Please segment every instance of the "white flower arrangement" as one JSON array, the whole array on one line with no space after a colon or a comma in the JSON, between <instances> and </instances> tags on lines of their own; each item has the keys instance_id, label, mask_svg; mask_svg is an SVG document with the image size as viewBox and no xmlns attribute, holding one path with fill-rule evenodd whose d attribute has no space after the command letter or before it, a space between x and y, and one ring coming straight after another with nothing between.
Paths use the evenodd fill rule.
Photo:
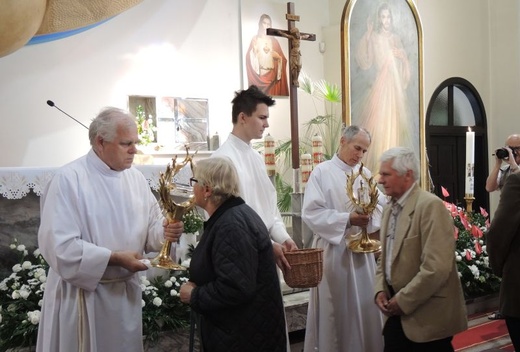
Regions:
<instances>
[{"instance_id":1,"label":"white flower arrangement","mask_svg":"<svg viewBox=\"0 0 520 352\"><path fill-rule=\"evenodd\" d=\"M145 336L145 341L152 343L156 341L160 332L188 326L190 315L189 306L184 304L180 301L178 292L181 285L189 280L186 272L182 271L174 271L170 272L164 272L170 274L167 276L157 276L150 280L143 276L140 277L140 283L143 293L142 297L143 317L143 333Z\"/></svg>"},{"instance_id":2,"label":"white flower arrangement","mask_svg":"<svg viewBox=\"0 0 520 352\"><path fill-rule=\"evenodd\" d=\"M20 258L19 262L12 267L12 273L0 280L0 351L35 345L40 318L41 308L47 277L48 265L37 249L30 254L26 247L16 241L9 248L17 252ZM189 326L189 306L182 303L179 298L179 287L188 280L188 271L176 271L166 272L168 277L158 276L150 280L144 276L140 276L140 284L142 291L143 334L145 338L145 343L152 344L158 339L159 332Z\"/></svg>"},{"instance_id":3,"label":"white flower arrangement","mask_svg":"<svg viewBox=\"0 0 520 352\"><path fill-rule=\"evenodd\" d=\"M5 351L6 349L34 345L36 340L43 295L45 288L48 266L39 251L34 251L29 257L29 253L24 244L18 244L16 241L9 247L20 255L20 262L12 267L12 273L0 281L0 350Z\"/></svg>"},{"instance_id":4,"label":"white flower arrangement","mask_svg":"<svg viewBox=\"0 0 520 352\"><path fill-rule=\"evenodd\" d=\"M202 228L204 221L204 220L195 207L185 214L183 215L182 219L184 227L184 233L189 234L193 234L197 232Z\"/></svg>"}]
</instances>

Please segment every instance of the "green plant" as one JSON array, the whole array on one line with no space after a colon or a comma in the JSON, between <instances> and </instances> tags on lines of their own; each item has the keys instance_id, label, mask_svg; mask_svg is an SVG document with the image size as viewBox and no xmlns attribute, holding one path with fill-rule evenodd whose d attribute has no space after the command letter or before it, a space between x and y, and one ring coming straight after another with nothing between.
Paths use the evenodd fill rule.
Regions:
<instances>
[{"instance_id":1,"label":"green plant","mask_svg":"<svg viewBox=\"0 0 520 352\"><path fill-rule=\"evenodd\" d=\"M30 255L24 244L19 244L16 239L9 247L18 253L20 258L19 262L13 266L11 274L0 281L0 351L15 350L24 347L32 346L36 344L41 308L47 275L49 266L37 249ZM189 326L190 318L189 306L182 303L179 298L179 289L182 284L189 280L189 271L171 271L162 276L157 276L151 279L140 275L140 284L142 291L142 318L144 343L153 345L157 340L160 332Z\"/></svg>"},{"instance_id":2,"label":"green plant","mask_svg":"<svg viewBox=\"0 0 520 352\"><path fill-rule=\"evenodd\" d=\"M140 104L136 108L136 122L138 130L138 135L141 145L147 145L155 141L155 137L154 132L155 134L156 129L153 123L153 119L150 117L147 118L144 109Z\"/></svg>"},{"instance_id":3,"label":"green plant","mask_svg":"<svg viewBox=\"0 0 520 352\"><path fill-rule=\"evenodd\" d=\"M328 82L322 79L317 81L312 81L308 75L302 71L300 75L300 90L311 96L316 112L316 116L304 124L304 133L299 142L299 154L308 153L312 152L312 137L317 134L322 137L324 151L323 156L325 160L330 160L338 148L342 130L343 124L341 117L336 111L340 108L341 98L341 89L336 85ZM291 206L291 193L293 193L292 185L284 180L284 176L291 166L292 146L291 140L287 140L278 142L275 148L275 156L278 167L278 171L275 177L275 186L277 191L278 201L278 207L282 213L290 210ZM323 106L324 112L320 114L321 108Z\"/></svg>"},{"instance_id":4,"label":"green plant","mask_svg":"<svg viewBox=\"0 0 520 352\"><path fill-rule=\"evenodd\" d=\"M307 142L311 140L313 135L318 134L323 138L324 156L325 161L331 159L338 148L343 127L343 123L341 117L337 112L341 102L341 89L336 85L328 82L322 79L314 82L304 73L301 76L301 82L300 87L303 91L312 96L316 111L318 112L317 101L322 102L325 110L325 114L319 114L304 124L306 128L304 136ZM311 143L305 145L312 147Z\"/></svg>"},{"instance_id":5,"label":"green plant","mask_svg":"<svg viewBox=\"0 0 520 352\"><path fill-rule=\"evenodd\" d=\"M189 211L185 214L183 215L182 219L184 226L184 233L188 234L189 233L195 233L201 229L204 222L204 220L196 209L194 208Z\"/></svg>"},{"instance_id":6,"label":"green plant","mask_svg":"<svg viewBox=\"0 0 520 352\"><path fill-rule=\"evenodd\" d=\"M457 268L464 293L465 298L472 298L494 293L499 291L501 279L494 275L489 264L489 258L486 249L486 234L489 228L489 217L487 211L481 207L479 213L473 212L468 212L461 207L457 207L455 204L444 201L446 207L452 216L454 223L454 236L456 240L456 249L455 253ZM449 196L448 190L441 186L442 193L445 198Z\"/></svg>"}]
</instances>

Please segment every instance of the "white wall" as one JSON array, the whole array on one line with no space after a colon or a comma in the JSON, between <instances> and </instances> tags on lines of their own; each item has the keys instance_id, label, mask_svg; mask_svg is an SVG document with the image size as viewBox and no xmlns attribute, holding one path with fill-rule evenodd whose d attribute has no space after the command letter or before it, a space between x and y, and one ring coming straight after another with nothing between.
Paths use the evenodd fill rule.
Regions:
<instances>
[{"instance_id":1,"label":"white wall","mask_svg":"<svg viewBox=\"0 0 520 352\"><path fill-rule=\"evenodd\" d=\"M417 0L417 6L423 25L424 59L425 93L425 105L427 105L435 89L445 80L452 77L461 77L472 83L481 95L487 110L489 106L489 32L488 1L460 0L456 1L444 0Z\"/></svg>"},{"instance_id":2,"label":"white wall","mask_svg":"<svg viewBox=\"0 0 520 352\"><path fill-rule=\"evenodd\" d=\"M490 2L489 17L492 24L490 28L490 39L491 43L489 52L490 62L490 107L488 111L488 127L490 152L503 145L506 138L511 134L520 132L519 114L520 110L520 101L519 97L520 85L520 3L514 0L509 0L504 2L503 6L496 6L495 2ZM491 208L495 209L499 199L499 192L493 192L491 199ZM490 162L490 169L494 164Z\"/></svg>"},{"instance_id":3,"label":"white wall","mask_svg":"<svg viewBox=\"0 0 520 352\"><path fill-rule=\"evenodd\" d=\"M223 141L231 130L231 101L235 91L243 88L242 77L239 0L146 0L137 6L94 28L74 36L55 41L24 47L10 55L0 58L0 118L2 129L0 166L60 166L86 153L89 147L87 130L45 103L49 99L87 126L101 108L110 105L127 108L127 95L146 95L209 98L210 120L210 134L218 132ZM323 78L323 58L317 49L327 12L322 3L311 0L294 1L300 21L297 25L302 31L317 34L318 41L301 43L303 69L314 78ZM279 98L275 107L271 109L271 127L268 131L278 139L290 138L289 99ZM315 116L313 104L303 96L300 100L300 120ZM286 1L275 1L285 5Z\"/></svg>"}]
</instances>

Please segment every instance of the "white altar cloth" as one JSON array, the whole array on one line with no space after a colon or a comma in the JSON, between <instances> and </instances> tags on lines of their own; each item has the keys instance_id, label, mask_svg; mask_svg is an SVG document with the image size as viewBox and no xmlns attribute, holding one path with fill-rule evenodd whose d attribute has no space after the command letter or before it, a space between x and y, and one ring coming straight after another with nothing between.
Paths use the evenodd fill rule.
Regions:
<instances>
[{"instance_id":1,"label":"white altar cloth","mask_svg":"<svg viewBox=\"0 0 520 352\"><path fill-rule=\"evenodd\" d=\"M29 194L31 191L40 196L48 183L50 181L58 167L0 167L0 195L8 199L21 199ZM152 190L157 191L159 187L159 179L160 173L166 171L166 165L134 165L137 169L141 171L147 180Z\"/></svg>"}]
</instances>

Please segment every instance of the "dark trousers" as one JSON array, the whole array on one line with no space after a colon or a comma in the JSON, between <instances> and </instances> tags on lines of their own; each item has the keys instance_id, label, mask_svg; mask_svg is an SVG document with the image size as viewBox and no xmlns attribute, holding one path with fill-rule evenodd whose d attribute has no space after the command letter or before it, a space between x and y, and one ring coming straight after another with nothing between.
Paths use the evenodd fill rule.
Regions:
<instances>
[{"instance_id":1,"label":"dark trousers","mask_svg":"<svg viewBox=\"0 0 520 352\"><path fill-rule=\"evenodd\" d=\"M408 339L405 335L402 326L400 316L392 316L387 321L383 329L384 345L384 352L404 352L402 351L411 352L453 352L454 349L451 343L452 336L443 339L422 343L414 342Z\"/></svg>"},{"instance_id":2,"label":"dark trousers","mask_svg":"<svg viewBox=\"0 0 520 352\"><path fill-rule=\"evenodd\" d=\"M505 319L509 334L510 337L513 345L516 351L520 351L520 318L505 316Z\"/></svg>"}]
</instances>

